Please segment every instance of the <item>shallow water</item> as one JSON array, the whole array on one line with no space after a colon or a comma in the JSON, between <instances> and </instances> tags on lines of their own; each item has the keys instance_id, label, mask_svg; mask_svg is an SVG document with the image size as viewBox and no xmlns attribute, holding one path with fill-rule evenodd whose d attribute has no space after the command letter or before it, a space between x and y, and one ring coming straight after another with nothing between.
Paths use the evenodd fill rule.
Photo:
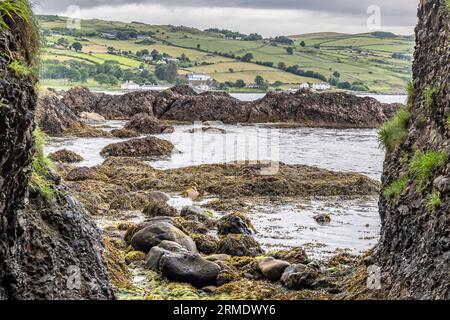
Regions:
<instances>
[{"instance_id":1,"label":"shallow water","mask_svg":"<svg viewBox=\"0 0 450 320\"><path fill-rule=\"evenodd\" d=\"M161 169L176 168L194 165L228 162L236 160L280 160L288 164L303 164L338 171L361 173L380 180L384 153L379 147L376 130L366 129L327 129L315 128L269 129L262 125L252 125L248 126L209 124L226 130L226 134L216 133L188 133L192 126L185 125L176 126L174 134L158 135L160 138L172 141L178 151L170 160L152 161L151 165ZM294 199L285 203L273 202L262 202L248 212L257 231L256 238L267 249L300 246L304 246L309 254L316 256L328 255L337 249L346 249L354 253L366 250L377 243L380 225L376 196L363 199L341 199L337 198L317 199ZM104 160L99 153L106 145L127 139L103 138L52 138L46 148L47 153L64 148L75 151L86 159L78 166L92 166L101 164ZM169 203L179 209L185 205L202 205L175 195ZM327 225L319 225L312 217L319 213L327 213L331 215L331 223ZM124 121L108 121L106 130L123 127ZM132 219L141 219L140 214Z\"/></svg>"}]
</instances>

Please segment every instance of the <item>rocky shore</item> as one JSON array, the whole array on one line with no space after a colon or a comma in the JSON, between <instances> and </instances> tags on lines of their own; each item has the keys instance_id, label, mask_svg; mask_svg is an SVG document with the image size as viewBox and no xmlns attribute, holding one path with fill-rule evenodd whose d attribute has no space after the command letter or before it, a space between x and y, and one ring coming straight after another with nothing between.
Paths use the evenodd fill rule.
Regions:
<instances>
[{"instance_id":1,"label":"rocky shore","mask_svg":"<svg viewBox=\"0 0 450 320\"><path fill-rule=\"evenodd\" d=\"M142 134L170 133L174 130L163 121L191 122L198 121L220 121L224 123L271 123L286 122L309 127L356 128L376 128L389 119L400 108L400 104L383 104L372 98L365 98L343 93L314 93L306 90L293 93L269 93L264 98L251 102L240 101L225 93L213 92L198 94L188 86L178 86L162 92L149 91L128 93L121 95L109 95L102 93L94 93L83 87L77 87L63 93L47 92L41 96L37 110L38 125L49 134L61 134L73 127L80 127L82 122L86 122L86 114L97 118L130 120L125 129ZM85 130L89 129L85 123Z\"/></svg>"}]
</instances>

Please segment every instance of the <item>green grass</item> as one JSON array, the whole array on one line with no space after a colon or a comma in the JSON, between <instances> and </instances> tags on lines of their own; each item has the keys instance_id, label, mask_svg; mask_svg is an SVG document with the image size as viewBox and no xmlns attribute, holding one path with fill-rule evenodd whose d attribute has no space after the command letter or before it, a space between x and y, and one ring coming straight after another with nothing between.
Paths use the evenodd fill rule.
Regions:
<instances>
[{"instance_id":1,"label":"green grass","mask_svg":"<svg viewBox=\"0 0 450 320\"><path fill-rule=\"evenodd\" d=\"M448 10L450 11L450 0L445 0L445 4Z\"/></svg>"},{"instance_id":2,"label":"green grass","mask_svg":"<svg viewBox=\"0 0 450 320\"><path fill-rule=\"evenodd\" d=\"M5 20L7 18L12 20L16 20L18 18L25 22L29 22L30 16L28 1L22 0L3 0L0 4L0 27L3 28L9 29L10 27Z\"/></svg>"},{"instance_id":3,"label":"green grass","mask_svg":"<svg viewBox=\"0 0 450 320\"><path fill-rule=\"evenodd\" d=\"M406 87L407 97L407 104L408 106L412 106L414 101L414 85L412 81L409 81Z\"/></svg>"},{"instance_id":4,"label":"green grass","mask_svg":"<svg viewBox=\"0 0 450 320\"><path fill-rule=\"evenodd\" d=\"M341 75L341 81L361 81L368 85L371 92L382 93L404 93L405 86L411 77L411 61L399 60L392 57L394 53L412 54L414 50L414 39L402 36L395 36L391 38L382 38L369 33L356 35L329 33L323 33L311 35L299 35L291 38L295 41L294 55L288 55L286 51L287 46L281 45L273 46L266 41L245 41L226 39L219 35L198 30L172 30L172 26L163 26L95 20L82 20L84 33L112 30L116 28L132 28L142 32L155 32L153 37L157 44L145 45L136 43L136 39L124 40L115 40L84 36L87 41L82 41L83 51L76 54L78 59L85 59L96 63L105 58L117 59L124 69L136 66L139 61L128 58L124 60L117 56L106 55L108 46L120 50L130 50L134 52L145 49L154 50L177 57L183 53L187 55L193 64L191 68L184 68L181 72L207 72L219 82L242 80L252 83L256 75L261 75L270 82L281 81L292 86L305 82L319 82L316 78L300 77L276 68L279 62L283 62L288 66L299 65L301 69L318 72L328 78L337 70ZM65 18L40 16L41 29L65 28ZM50 59L55 54L57 59L67 59L67 55L75 56L74 52L59 48L47 48L45 59ZM64 37L71 43L76 37L65 35L53 35L46 38L50 42L56 43L59 38ZM238 58L246 53L251 53L255 56L251 63L243 64ZM227 72L226 64L239 64L234 74ZM274 67L261 67L254 62L272 62ZM234 59L221 56L226 53L236 55ZM306 41L306 47L299 47L302 40ZM320 50L314 48L314 44L321 44ZM207 67L201 63L213 63Z\"/></svg>"},{"instance_id":5,"label":"green grass","mask_svg":"<svg viewBox=\"0 0 450 320\"><path fill-rule=\"evenodd\" d=\"M381 127L379 131L379 141L384 147L387 151L391 151L397 147L407 136L407 129L406 127L410 117L410 113L407 108L408 107L404 107L398 111L396 115L390 120Z\"/></svg>"},{"instance_id":6,"label":"green grass","mask_svg":"<svg viewBox=\"0 0 450 320\"><path fill-rule=\"evenodd\" d=\"M433 213L434 212L440 207L441 207L442 203L441 195L439 192L435 192L431 194L426 205L427 210Z\"/></svg>"},{"instance_id":7,"label":"green grass","mask_svg":"<svg viewBox=\"0 0 450 320\"><path fill-rule=\"evenodd\" d=\"M40 193L45 199L50 200L54 197L54 191L50 183L47 178L49 168L53 166L52 162L46 157L45 158L43 147L46 142L46 135L37 128L33 133L35 141L35 153L33 159L33 167L32 174L29 185L31 189L35 191Z\"/></svg>"},{"instance_id":8,"label":"green grass","mask_svg":"<svg viewBox=\"0 0 450 320\"><path fill-rule=\"evenodd\" d=\"M385 189L383 193L385 197L389 198L394 197L398 197L405 189L408 184L409 179L408 176L403 176L393 182L390 186Z\"/></svg>"},{"instance_id":9,"label":"green grass","mask_svg":"<svg viewBox=\"0 0 450 320\"><path fill-rule=\"evenodd\" d=\"M426 88L424 91L423 96L424 100L424 104L426 108L426 109L430 110L433 106L434 102L434 96L436 92L436 90L431 88Z\"/></svg>"},{"instance_id":10,"label":"green grass","mask_svg":"<svg viewBox=\"0 0 450 320\"><path fill-rule=\"evenodd\" d=\"M437 169L444 167L448 161L448 154L444 151L430 151L426 152L418 151L410 163L410 171L413 176L419 191L423 190L427 182Z\"/></svg>"},{"instance_id":11,"label":"green grass","mask_svg":"<svg viewBox=\"0 0 450 320\"><path fill-rule=\"evenodd\" d=\"M24 78L29 76L33 74L33 72L31 68L27 66L24 62L18 61L13 61L9 64L9 68L13 71L14 71L17 76Z\"/></svg>"}]
</instances>

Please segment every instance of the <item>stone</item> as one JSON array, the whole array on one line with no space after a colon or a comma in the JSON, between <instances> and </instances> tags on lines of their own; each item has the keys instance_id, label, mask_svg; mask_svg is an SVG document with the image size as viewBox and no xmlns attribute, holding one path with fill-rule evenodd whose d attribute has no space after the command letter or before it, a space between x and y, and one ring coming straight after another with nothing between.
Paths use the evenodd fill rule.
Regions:
<instances>
[{"instance_id":1,"label":"stone","mask_svg":"<svg viewBox=\"0 0 450 320\"><path fill-rule=\"evenodd\" d=\"M258 264L258 266L261 272L268 280L273 281L279 281L286 268L290 266L290 263L289 263L285 261L279 260L269 257L260 261Z\"/></svg>"},{"instance_id":2,"label":"stone","mask_svg":"<svg viewBox=\"0 0 450 320\"><path fill-rule=\"evenodd\" d=\"M208 255L212 254L216 252L217 252L218 244L218 239L214 236L202 234L191 234L191 236L194 241L199 252Z\"/></svg>"},{"instance_id":3,"label":"stone","mask_svg":"<svg viewBox=\"0 0 450 320\"><path fill-rule=\"evenodd\" d=\"M72 163L76 163L80 162L84 160L81 156L74 152L66 149L62 149L48 155L49 159L55 162Z\"/></svg>"},{"instance_id":4,"label":"stone","mask_svg":"<svg viewBox=\"0 0 450 320\"><path fill-rule=\"evenodd\" d=\"M160 262L162 257L167 254L179 253L188 252L186 249L177 243L172 241L168 241L164 240L159 245L152 248L147 255L145 259L145 267L152 270L156 271L160 271Z\"/></svg>"},{"instance_id":5,"label":"stone","mask_svg":"<svg viewBox=\"0 0 450 320\"><path fill-rule=\"evenodd\" d=\"M331 215L327 214L318 214L313 217L315 221L319 224L327 224L331 222Z\"/></svg>"},{"instance_id":6,"label":"stone","mask_svg":"<svg viewBox=\"0 0 450 320\"><path fill-rule=\"evenodd\" d=\"M225 216L220 219L217 224L218 231L216 232L220 235L235 234L242 234L252 236L252 228L250 220L247 217L240 213L233 213Z\"/></svg>"},{"instance_id":7,"label":"stone","mask_svg":"<svg viewBox=\"0 0 450 320\"><path fill-rule=\"evenodd\" d=\"M183 197L188 198L194 201L198 199L200 196L200 194L196 187L193 187L186 189L182 194Z\"/></svg>"},{"instance_id":8,"label":"stone","mask_svg":"<svg viewBox=\"0 0 450 320\"><path fill-rule=\"evenodd\" d=\"M93 112L81 112L79 115L80 118L84 121L88 123L101 123L106 121L106 119L104 117L97 113Z\"/></svg>"},{"instance_id":9,"label":"stone","mask_svg":"<svg viewBox=\"0 0 450 320\"><path fill-rule=\"evenodd\" d=\"M172 152L174 151L174 147L172 143L168 141L159 139L150 135L149 137L132 139L127 141L111 144L102 149L100 153L104 158L111 157L143 157L152 158L167 157L171 156Z\"/></svg>"},{"instance_id":10,"label":"stone","mask_svg":"<svg viewBox=\"0 0 450 320\"><path fill-rule=\"evenodd\" d=\"M214 224L213 220L211 218L204 209L194 206L186 206L184 207L183 207L180 213L181 217L186 218L184 219L188 220L198 221L206 225L210 226Z\"/></svg>"},{"instance_id":11,"label":"stone","mask_svg":"<svg viewBox=\"0 0 450 320\"><path fill-rule=\"evenodd\" d=\"M147 205L143 211L143 212L146 216L150 218L155 217L169 216L174 217L178 215L178 213L176 209L165 202L160 201L156 200L150 200Z\"/></svg>"},{"instance_id":12,"label":"stone","mask_svg":"<svg viewBox=\"0 0 450 320\"><path fill-rule=\"evenodd\" d=\"M134 249L138 251L142 251L146 253L150 251L152 247L159 245L162 241L166 240L175 242L179 244L191 252L197 252L196 246L193 240L185 234L182 231L171 224L166 222L155 222L139 231L133 236L131 240L131 244Z\"/></svg>"},{"instance_id":13,"label":"stone","mask_svg":"<svg viewBox=\"0 0 450 320\"><path fill-rule=\"evenodd\" d=\"M115 130L111 130L110 132L112 136L117 138L124 139L135 138L139 136L140 135L136 132L132 130L122 129L113 129Z\"/></svg>"},{"instance_id":14,"label":"stone","mask_svg":"<svg viewBox=\"0 0 450 320\"><path fill-rule=\"evenodd\" d=\"M159 201L166 202L170 200L170 196L167 194L163 192L159 191L149 191L151 192L147 192L146 194L149 200L154 200Z\"/></svg>"},{"instance_id":15,"label":"stone","mask_svg":"<svg viewBox=\"0 0 450 320\"><path fill-rule=\"evenodd\" d=\"M160 268L162 275L168 278L169 280L178 282L189 283L196 287L201 288L217 284L217 277L221 269L218 265L213 262L208 261L197 254L187 253L178 253L174 254L164 255L160 261Z\"/></svg>"},{"instance_id":16,"label":"stone","mask_svg":"<svg viewBox=\"0 0 450 320\"><path fill-rule=\"evenodd\" d=\"M281 281L284 286L289 289L297 290L306 289L312 289L315 282L319 275L316 269L300 264L295 264L287 267L281 277Z\"/></svg>"},{"instance_id":17,"label":"stone","mask_svg":"<svg viewBox=\"0 0 450 320\"><path fill-rule=\"evenodd\" d=\"M175 129L171 126L168 126L163 124L156 118L146 113L141 113L134 116L130 120L124 127L125 130L131 130L140 134L154 134L173 133Z\"/></svg>"},{"instance_id":18,"label":"stone","mask_svg":"<svg viewBox=\"0 0 450 320\"><path fill-rule=\"evenodd\" d=\"M296 247L288 250L282 250L277 252L272 256L276 259L283 260L288 262L291 264L307 264L309 263L309 259L304 249L300 247Z\"/></svg>"},{"instance_id":19,"label":"stone","mask_svg":"<svg viewBox=\"0 0 450 320\"><path fill-rule=\"evenodd\" d=\"M231 256L257 256L263 254L263 251L260 246L258 242L251 236L240 234L230 234L221 238L218 245L218 253L227 254Z\"/></svg>"}]
</instances>

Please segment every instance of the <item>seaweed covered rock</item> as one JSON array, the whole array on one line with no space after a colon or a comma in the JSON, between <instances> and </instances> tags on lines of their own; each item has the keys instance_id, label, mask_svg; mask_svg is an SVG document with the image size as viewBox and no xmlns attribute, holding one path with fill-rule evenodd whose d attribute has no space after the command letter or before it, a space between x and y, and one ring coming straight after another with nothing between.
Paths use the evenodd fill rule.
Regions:
<instances>
[{"instance_id":1,"label":"seaweed covered rock","mask_svg":"<svg viewBox=\"0 0 450 320\"><path fill-rule=\"evenodd\" d=\"M217 277L221 269L216 263L208 261L199 255L190 253L177 253L175 254L168 254L163 256L160 261L160 269L162 274L170 280L173 281L189 283L200 288L217 284Z\"/></svg>"},{"instance_id":2,"label":"seaweed covered rock","mask_svg":"<svg viewBox=\"0 0 450 320\"><path fill-rule=\"evenodd\" d=\"M108 145L101 151L101 155L106 158L109 157L143 157L152 158L163 157L167 157L171 155L174 149L174 147L172 143L168 141L159 139L155 137L146 137L144 138L139 138L113 144Z\"/></svg>"},{"instance_id":3,"label":"seaweed covered rock","mask_svg":"<svg viewBox=\"0 0 450 320\"><path fill-rule=\"evenodd\" d=\"M300 247L296 247L288 250L281 250L276 252L273 256L276 259L286 261L292 264L307 264L310 262L308 257L304 249Z\"/></svg>"},{"instance_id":4,"label":"seaweed covered rock","mask_svg":"<svg viewBox=\"0 0 450 320\"><path fill-rule=\"evenodd\" d=\"M140 113L133 116L125 126L124 129L129 130L136 132L140 134L154 134L173 133L175 129L171 126L168 126L161 123L157 118L153 117L146 113Z\"/></svg>"},{"instance_id":5,"label":"seaweed covered rock","mask_svg":"<svg viewBox=\"0 0 450 320\"><path fill-rule=\"evenodd\" d=\"M163 256L172 254L177 253L186 253L188 252L184 247L177 243L172 241L168 241L164 240L158 245L153 247L149 252L145 260L145 267L152 270L156 271L160 271L160 262Z\"/></svg>"},{"instance_id":6,"label":"seaweed covered rock","mask_svg":"<svg viewBox=\"0 0 450 320\"><path fill-rule=\"evenodd\" d=\"M318 271L314 268L300 264L295 264L297 265L292 265L286 268L284 272L281 277L281 281L283 285L289 289L301 290L302 289L311 289L319 275Z\"/></svg>"},{"instance_id":7,"label":"seaweed covered rock","mask_svg":"<svg viewBox=\"0 0 450 320\"><path fill-rule=\"evenodd\" d=\"M248 256L252 257L257 256L263 254L263 250L261 249L260 245L252 236L240 234L228 234L220 239L218 246L218 253L227 254L233 256Z\"/></svg>"},{"instance_id":8,"label":"seaweed covered rock","mask_svg":"<svg viewBox=\"0 0 450 320\"><path fill-rule=\"evenodd\" d=\"M132 130L124 129L115 129L110 131L111 135L116 138L123 139L127 139L139 137L139 135L136 131Z\"/></svg>"},{"instance_id":9,"label":"seaweed covered rock","mask_svg":"<svg viewBox=\"0 0 450 320\"><path fill-rule=\"evenodd\" d=\"M218 221L217 226L218 231L216 232L220 235L235 234L240 234L252 236L253 232L253 227L251 223L250 219L241 213L232 213L223 217Z\"/></svg>"},{"instance_id":10,"label":"seaweed covered rock","mask_svg":"<svg viewBox=\"0 0 450 320\"><path fill-rule=\"evenodd\" d=\"M204 254L209 255L216 253L218 248L218 239L214 236L206 234L191 234L191 236L194 241L199 252Z\"/></svg>"},{"instance_id":11,"label":"seaweed covered rock","mask_svg":"<svg viewBox=\"0 0 450 320\"><path fill-rule=\"evenodd\" d=\"M143 211L144 214L148 217L169 216L177 216L178 214L177 210L173 207L164 202L156 200L150 200L147 205Z\"/></svg>"},{"instance_id":12,"label":"seaweed covered rock","mask_svg":"<svg viewBox=\"0 0 450 320\"><path fill-rule=\"evenodd\" d=\"M76 163L80 162L84 160L81 156L74 152L66 149L62 149L48 155L49 159L50 159L55 162L72 163Z\"/></svg>"},{"instance_id":13,"label":"seaweed covered rock","mask_svg":"<svg viewBox=\"0 0 450 320\"><path fill-rule=\"evenodd\" d=\"M155 246L159 245L164 240L176 242L191 252L197 252L196 246L193 240L185 234L179 229L167 222L157 222L151 224L134 234L131 240L131 245L135 250L142 251L147 253Z\"/></svg>"}]
</instances>

